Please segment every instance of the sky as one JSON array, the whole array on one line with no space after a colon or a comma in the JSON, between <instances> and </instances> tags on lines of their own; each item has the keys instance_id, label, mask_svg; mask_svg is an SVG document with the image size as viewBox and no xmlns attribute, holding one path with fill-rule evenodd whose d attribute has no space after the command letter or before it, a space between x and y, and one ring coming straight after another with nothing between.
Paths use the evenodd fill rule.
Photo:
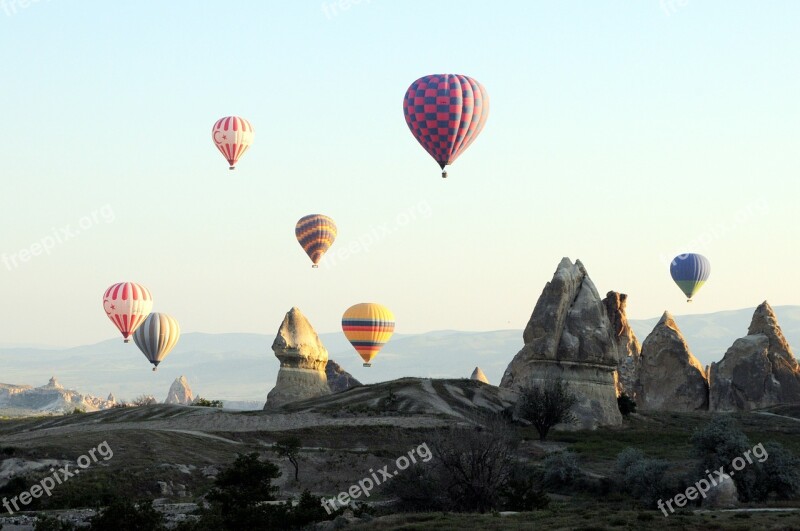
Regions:
<instances>
[{"instance_id":1,"label":"sky","mask_svg":"<svg viewBox=\"0 0 800 531\"><path fill-rule=\"evenodd\" d=\"M83 345L118 335L102 311L102 293L114 282L135 281L151 289L155 310L174 315L185 332L275 332L289 308L299 306L319 332L339 331L342 312L356 302L380 302L394 311L398 331L523 329L544 286L563 256L582 260L601 294L613 289L629 294L629 317L712 312L755 306L765 299L774 305L800 304L798 202L800 166L800 37L797 32L800 3L725 0L551 1L177 1L0 0L0 80L4 126L0 135L0 344ZM480 80L492 98L485 130L442 179L437 165L409 133L402 112L402 96L415 78L434 73L462 73ZM232 172L211 141L210 128L219 117L234 114L250 119L256 130L254 144ZM296 220L313 212L334 218L340 234L319 269L314 269L293 236ZM700 252L711 260L711 277L690 306L669 276L669 260L683 252ZM40 245L58 239L45 254Z\"/></svg>"}]
</instances>

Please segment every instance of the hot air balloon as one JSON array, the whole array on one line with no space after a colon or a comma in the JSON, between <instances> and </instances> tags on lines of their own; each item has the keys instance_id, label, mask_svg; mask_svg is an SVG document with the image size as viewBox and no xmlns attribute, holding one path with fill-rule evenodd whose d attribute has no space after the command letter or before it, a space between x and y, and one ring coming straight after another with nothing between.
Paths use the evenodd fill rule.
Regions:
<instances>
[{"instance_id":1,"label":"hot air balloon","mask_svg":"<svg viewBox=\"0 0 800 531\"><path fill-rule=\"evenodd\" d=\"M237 116L228 116L220 119L216 122L212 128L212 138L216 146L228 162L230 166L229 170L234 170L235 166L239 159L250 146L252 143L254 135L254 129L248 120Z\"/></svg>"},{"instance_id":2,"label":"hot air balloon","mask_svg":"<svg viewBox=\"0 0 800 531\"><path fill-rule=\"evenodd\" d=\"M140 284L128 282L121 282L113 285L106 290L103 299L103 307L107 315L122 334L126 344L130 341L129 336L140 326L152 309L153 300L149 290Z\"/></svg>"},{"instance_id":3,"label":"hot air balloon","mask_svg":"<svg viewBox=\"0 0 800 531\"><path fill-rule=\"evenodd\" d=\"M463 75L437 74L422 77L415 81L407 90L404 100L404 115L409 128L416 139L441 167L443 178L447 176L445 166L453 163L464 150L477 138L484 126L489 113L489 97L483 86L475 80Z\"/></svg>"},{"instance_id":4,"label":"hot air balloon","mask_svg":"<svg viewBox=\"0 0 800 531\"><path fill-rule=\"evenodd\" d=\"M326 216L318 214L313 214L302 217L297 223L295 229L296 238L314 264L311 266L316 269L320 260L333 243L337 235L337 229L333 220Z\"/></svg>"},{"instance_id":5,"label":"hot air balloon","mask_svg":"<svg viewBox=\"0 0 800 531\"><path fill-rule=\"evenodd\" d=\"M693 297L704 284L708 278L710 273L710 264L707 258L699 254L691 253L680 255L674 258L670 266L670 272L672 277L675 282L687 297L687 302L691 302Z\"/></svg>"},{"instance_id":6,"label":"hot air balloon","mask_svg":"<svg viewBox=\"0 0 800 531\"><path fill-rule=\"evenodd\" d=\"M363 367L371 367L370 361L376 356L383 346L391 338L395 325L394 314L387 308L377 303L361 303L350 307L344 313L342 319L342 326L344 334L362 358L364 362Z\"/></svg>"},{"instance_id":7,"label":"hot air balloon","mask_svg":"<svg viewBox=\"0 0 800 531\"><path fill-rule=\"evenodd\" d=\"M159 364L170 352L177 343L180 336L180 328L176 320L167 314L154 312L149 315L141 326L134 332L133 337L135 343L146 357L154 366L153 371L156 371Z\"/></svg>"}]
</instances>

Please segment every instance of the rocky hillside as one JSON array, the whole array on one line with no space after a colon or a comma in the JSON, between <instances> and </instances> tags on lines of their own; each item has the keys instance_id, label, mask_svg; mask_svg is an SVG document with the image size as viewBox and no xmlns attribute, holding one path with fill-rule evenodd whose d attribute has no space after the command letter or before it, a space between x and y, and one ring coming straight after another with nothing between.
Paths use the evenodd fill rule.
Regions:
<instances>
[{"instance_id":1,"label":"rocky hillside","mask_svg":"<svg viewBox=\"0 0 800 531\"><path fill-rule=\"evenodd\" d=\"M81 394L77 391L66 389L53 377L46 385L38 387L19 385L0 384L0 416L20 416L69 413L77 409L86 412L107 409L113 406L115 402L112 395L108 401L94 396Z\"/></svg>"}]
</instances>

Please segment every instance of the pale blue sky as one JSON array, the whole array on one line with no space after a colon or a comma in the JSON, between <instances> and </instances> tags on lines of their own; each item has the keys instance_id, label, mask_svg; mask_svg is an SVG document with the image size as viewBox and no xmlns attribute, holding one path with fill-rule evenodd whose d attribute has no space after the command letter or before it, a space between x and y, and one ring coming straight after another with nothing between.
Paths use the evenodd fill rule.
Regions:
<instances>
[{"instance_id":1,"label":"pale blue sky","mask_svg":"<svg viewBox=\"0 0 800 531\"><path fill-rule=\"evenodd\" d=\"M800 157L799 3L791 1L485 2L365 0L341 11L336 1L41 1L0 0L0 78L2 85L0 252L12 257L67 225L80 231L49 252L12 266L0 262L0 343L85 344L117 335L101 308L101 294L111 283L127 279L147 285L155 297L155 309L175 315L185 331L274 333L288 308L298 305L320 332L338 330L341 313L353 303L376 300L395 311L398 333L442 329L483 330L524 327L537 298L562 256L582 259L601 293L613 289L629 293L629 313L636 318L753 307L766 298L775 305L800 303L798 204ZM402 97L409 84L422 75L446 72L468 74L483 83L491 97L491 112L483 133L441 180L437 166L411 136L403 119ZM330 253L337 259L315 271L293 237L294 222L307 213L324 213L337 220L340 236ZM255 144L232 173L209 139L213 121L231 113L249 118L256 130ZM668 258L683 251L703 252L712 261L711 279L689 307L668 274Z\"/></svg>"}]
</instances>

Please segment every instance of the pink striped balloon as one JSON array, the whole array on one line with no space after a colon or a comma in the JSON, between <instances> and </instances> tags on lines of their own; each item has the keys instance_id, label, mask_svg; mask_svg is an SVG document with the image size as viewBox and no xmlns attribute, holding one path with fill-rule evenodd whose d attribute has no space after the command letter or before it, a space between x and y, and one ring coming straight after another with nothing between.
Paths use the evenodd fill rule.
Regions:
<instances>
[{"instance_id":1,"label":"pink striped balloon","mask_svg":"<svg viewBox=\"0 0 800 531\"><path fill-rule=\"evenodd\" d=\"M103 307L107 315L122 334L126 344L130 341L130 336L144 321L151 312L153 303L152 296L148 289L139 284L130 282L115 283L106 290L103 299Z\"/></svg>"},{"instance_id":2,"label":"pink striped balloon","mask_svg":"<svg viewBox=\"0 0 800 531\"><path fill-rule=\"evenodd\" d=\"M212 138L216 146L228 162L231 170L235 169L236 164L240 158L252 143L254 135L254 130L249 121L238 116L228 116L220 119L215 123L212 129Z\"/></svg>"}]
</instances>

